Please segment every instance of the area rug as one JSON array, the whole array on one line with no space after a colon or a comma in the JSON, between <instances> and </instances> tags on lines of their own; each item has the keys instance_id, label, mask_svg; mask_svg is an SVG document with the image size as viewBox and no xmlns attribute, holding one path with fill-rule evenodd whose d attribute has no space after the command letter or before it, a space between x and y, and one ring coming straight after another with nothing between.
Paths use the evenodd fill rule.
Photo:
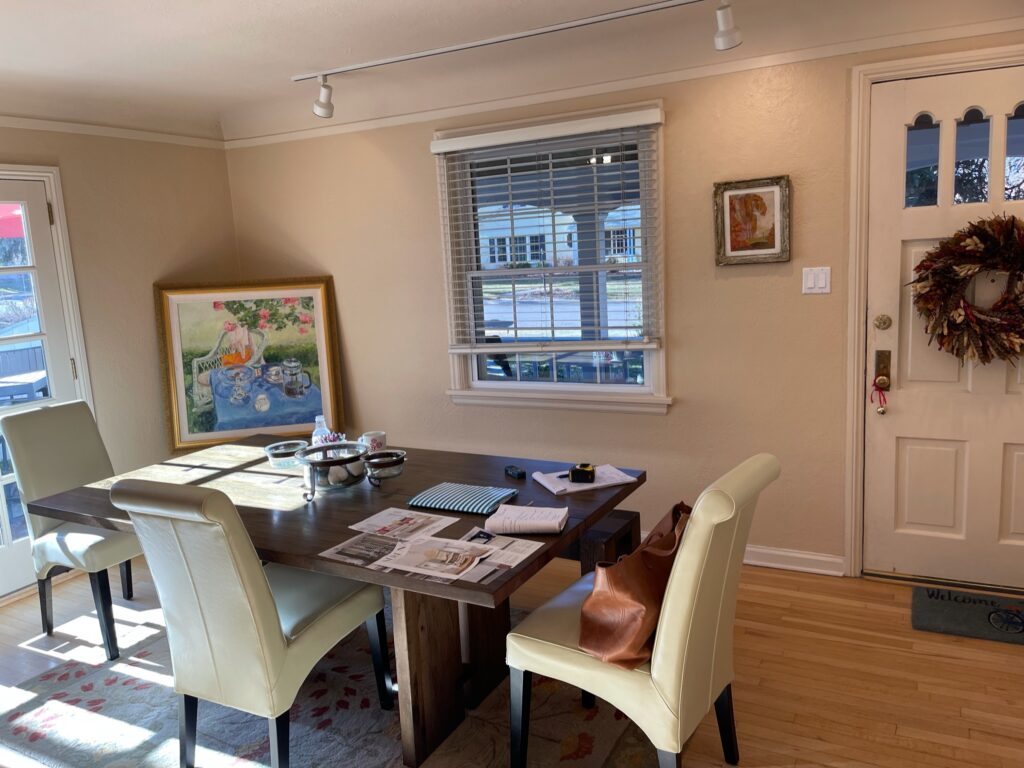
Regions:
<instances>
[{"instance_id":1,"label":"area rug","mask_svg":"<svg viewBox=\"0 0 1024 768\"><path fill-rule=\"evenodd\" d=\"M95 665L72 660L15 688L0 689L0 744L53 768L171 768L178 765L177 699L171 687L169 655L165 637L162 633L126 659ZM379 709L366 634L362 628L338 645L314 670L302 688L291 711L292 766L345 766L349 768L397 768L402 765L398 715ZM636 734L627 732L628 720L605 703L589 711L581 708L578 691L553 680L535 677L530 746L530 766L566 765L581 768L631 768L655 764L653 750L636 744ZM270 764L266 720L203 701L199 707L197 764L203 768L250 767ZM494 691L427 761L425 768L477 768L506 765L508 745L508 682Z\"/></svg>"},{"instance_id":2,"label":"area rug","mask_svg":"<svg viewBox=\"0 0 1024 768\"><path fill-rule=\"evenodd\" d=\"M987 593L969 592L930 587L913 587L911 618L913 629L1019 644L1024 644L1024 599L1015 599Z\"/></svg>"}]
</instances>

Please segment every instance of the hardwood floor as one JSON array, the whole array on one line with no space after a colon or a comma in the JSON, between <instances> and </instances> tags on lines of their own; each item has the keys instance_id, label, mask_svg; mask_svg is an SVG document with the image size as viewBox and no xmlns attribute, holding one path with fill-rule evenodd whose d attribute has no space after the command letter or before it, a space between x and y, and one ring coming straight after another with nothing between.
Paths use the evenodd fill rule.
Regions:
<instances>
[{"instance_id":1,"label":"hardwood floor","mask_svg":"<svg viewBox=\"0 0 1024 768\"><path fill-rule=\"evenodd\" d=\"M910 589L903 585L857 579L842 579L749 567L744 570L737 615L735 704L742 766L749 768L1021 768L1024 756L1024 647L920 632L910 629ZM102 646L87 578L76 578L54 587L54 608L58 634L53 638L40 637L38 603L33 596L0 608L0 684L13 685L73 657L102 659ZM141 641L160 624L153 585L143 562L135 562L135 601L123 601L112 575L119 638L130 653L132 636ZM512 597L515 607L533 608L578 578L578 563L557 560ZM686 768L724 766L713 715L704 721L683 754Z\"/></svg>"}]
</instances>

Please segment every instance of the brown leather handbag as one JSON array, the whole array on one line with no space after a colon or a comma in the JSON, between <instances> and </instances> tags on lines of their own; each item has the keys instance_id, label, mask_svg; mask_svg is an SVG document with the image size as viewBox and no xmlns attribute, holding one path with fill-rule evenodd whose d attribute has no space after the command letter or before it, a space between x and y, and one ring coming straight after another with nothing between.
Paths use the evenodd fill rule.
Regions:
<instances>
[{"instance_id":1,"label":"brown leather handbag","mask_svg":"<svg viewBox=\"0 0 1024 768\"><path fill-rule=\"evenodd\" d=\"M684 529L692 509L681 501L652 531L635 551L621 557L614 563L599 563L595 570L593 591L582 604L579 647L596 658L623 668L632 669L649 660L653 649L653 639L669 577Z\"/></svg>"}]
</instances>

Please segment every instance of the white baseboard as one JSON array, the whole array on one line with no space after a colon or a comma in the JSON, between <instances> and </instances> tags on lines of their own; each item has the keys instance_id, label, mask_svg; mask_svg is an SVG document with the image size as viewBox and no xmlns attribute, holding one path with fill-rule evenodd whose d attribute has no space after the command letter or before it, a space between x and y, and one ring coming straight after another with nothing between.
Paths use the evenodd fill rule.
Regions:
<instances>
[{"instance_id":1,"label":"white baseboard","mask_svg":"<svg viewBox=\"0 0 1024 768\"><path fill-rule=\"evenodd\" d=\"M745 552L744 564L835 576L846 576L846 564L843 556L779 548L748 545Z\"/></svg>"}]
</instances>

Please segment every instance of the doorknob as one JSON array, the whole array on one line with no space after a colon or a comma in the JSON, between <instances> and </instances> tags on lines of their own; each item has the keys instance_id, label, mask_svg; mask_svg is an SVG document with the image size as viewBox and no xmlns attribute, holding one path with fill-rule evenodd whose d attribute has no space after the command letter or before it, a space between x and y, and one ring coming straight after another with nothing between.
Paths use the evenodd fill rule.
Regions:
<instances>
[{"instance_id":1,"label":"doorknob","mask_svg":"<svg viewBox=\"0 0 1024 768\"><path fill-rule=\"evenodd\" d=\"M876 350L875 355L875 361L873 385L878 390L885 391L889 391L891 386L891 350Z\"/></svg>"}]
</instances>

